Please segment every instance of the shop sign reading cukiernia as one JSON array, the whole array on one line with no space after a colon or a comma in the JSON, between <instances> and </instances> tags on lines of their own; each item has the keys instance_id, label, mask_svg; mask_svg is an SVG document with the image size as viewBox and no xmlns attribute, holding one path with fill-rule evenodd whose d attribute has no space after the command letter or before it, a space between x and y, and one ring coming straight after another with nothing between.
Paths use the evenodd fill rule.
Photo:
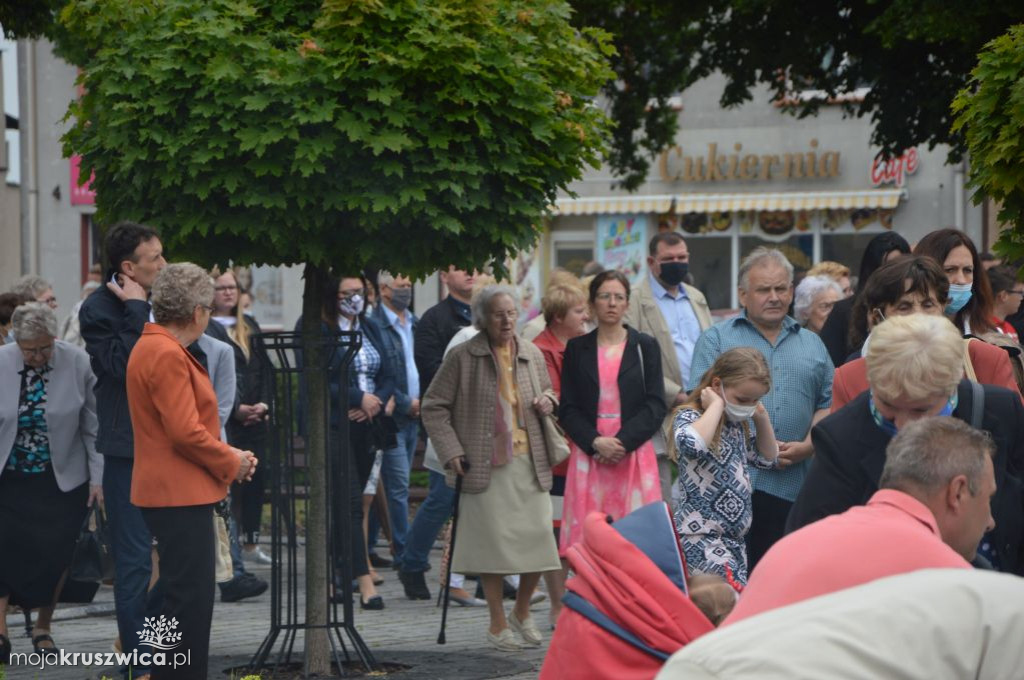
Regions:
<instances>
[{"instance_id":1,"label":"shop sign reading cukiernia","mask_svg":"<svg viewBox=\"0 0 1024 680\"><path fill-rule=\"evenodd\" d=\"M818 139L810 139L807 151L793 151L785 153L751 153L738 142L732 146L732 153L720 149L718 144L713 142L707 145L707 153L702 155L688 155L682 146L673 146L660 154L659 165L661 179L666 182L715 182L735 180L744 181L769 181L775 179L808 180L834 178L840 175L841 152L836 150L820 150Z\"/></svg>"}]
</instances>

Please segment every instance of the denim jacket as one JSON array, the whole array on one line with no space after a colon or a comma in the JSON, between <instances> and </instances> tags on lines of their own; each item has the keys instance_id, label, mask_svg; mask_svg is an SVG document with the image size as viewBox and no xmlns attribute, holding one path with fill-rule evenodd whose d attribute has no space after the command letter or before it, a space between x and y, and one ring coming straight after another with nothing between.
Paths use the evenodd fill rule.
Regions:
<instances>
[{"instance_id":1,"label":"denim jacket","mask_svg":"<svg viewBox=\"0 0 1024 680\"><path fill-rule=\"evenodd\" d=\"M397 427L401 429L411 421L408 415L413 400L420 395L409 395L408 377L404 352L403 339L399 331L393 326L382 305L376 305L372 313L371 317L381 330L383 343L387 357L393 368L395 383L394 395L395 401L394 419ZM406 318L415 334L419 319L409 310Z\"/></svg>"}]
</instances>

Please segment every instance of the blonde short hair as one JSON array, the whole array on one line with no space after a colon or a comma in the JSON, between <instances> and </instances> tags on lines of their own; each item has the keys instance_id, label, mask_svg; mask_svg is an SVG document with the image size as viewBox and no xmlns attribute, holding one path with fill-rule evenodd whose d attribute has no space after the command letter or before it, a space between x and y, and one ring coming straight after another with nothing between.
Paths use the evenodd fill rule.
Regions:
<instances>
[{"instance_id":1,"label":"blonde short hair","mask_svg":"<svg viewBox=\"0 0 1024 680\"><path fill-rule=\"evenodd\" d=\"M542 310L545 322L549 324L557 319L566 315L571 308L587 302L587 297L583 288L577 284L560 283L548 287L541 301Z\"/></svg>"},{"instance_id":2,"label":"blonde short hair","mask_svg":"<svg viewBox=\"0 0 1024 680\"><path fill-rule=\"evenodd\" d=\"M165 325L169 323L186 323L190 321L197 306L211 306L214 298L214 287L213 280L208 272L193 263L174 263L163 268L153 284L151 302L154 319L158 324Z\"/></svg>"},{"instance_id":3,"label":"blonde short hair","mask_svg":"<svg viewBox=\"0 0 1024 680\"><path fill-rule=\"evenodd\" d=\"M872 391L884 399L908 398L915 401L953 393L962 378L964 371L964 340L950 321L943 316L914 314L906 316L893 316L873 328L865 357L868 381Z\"/></svg>"},{"instance_id":4,"label":"blonde short hair","mask_svg":"<svg viewBox=\"0 0 1024 680\"><path fill-rule=\"evenodd\" d=\"M851 273L850 268L838 262L832 261L822 261L813 266L810 270L807 271L807 276L825 276L837 281L844 277L849 277Z\"/></svg>"}]
</instances>

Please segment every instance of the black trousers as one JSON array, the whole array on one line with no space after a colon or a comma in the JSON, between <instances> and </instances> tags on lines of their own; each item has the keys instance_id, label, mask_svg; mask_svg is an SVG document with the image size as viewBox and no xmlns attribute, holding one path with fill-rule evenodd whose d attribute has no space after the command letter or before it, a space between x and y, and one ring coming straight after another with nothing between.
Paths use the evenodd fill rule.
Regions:
<instances>
[{"instance_id":1,"label":"black trousers","mask_svg":"<svg viewBox=\"0 0 1024 680\"><path fill-rule=\"evenodd\" d=\"M250 482L233 484L231 493L232 509L236 522L241 528L241 541L246 544L257 544L261 528L262 516L270 462L267 458L268 447L265 439L249 441L242 441L233 445L244 450L252 450L260 462Z\"/></svg>"},{"instance_id":2,"label":"black trousers","mask_svg":"<svg viewBox=\"0 0 1024 680\"><path fill-rule=\"evenodd\" d=\"M371 473L374 454L371 428L365 424L349 421L349 439L350 453L347 467L342 467L340 437L337 430L332 431L331 492L332 497L333 527L332 538L335 543L339 569L344 559L340 547L347 542L351 547L352 554L351 565L353 578L369 574L369 568L366 559L366 542L362 527L362 491ZM350 494L349 503L350 521L346 527L340 519L343 515L341 504L343 485L347 485Z\"/></svg>"},{"instance_id":3,"label":"black trousers","mask_svg":"<svg viewBox=\"0 0 1024 680\"><path fill-rule=\"evenodd\" d=\"M173 632L181 633L180 644L165 653L169 665L153 665L152 680L206 680L209 650L209 643L215 591L215 553L216 541L213 529L213 505L158 508L141 508L146 523L157 542L160 576L164 591L164 603L162 615L167 620L176 619L178 623ZM182 659L178 654L188 654L188 664L177 667L170 665L174 659Z\"/></svg>"},{"instance_id":4,"label":"black trousers","mask_svg":"<svg viewBox=\"0 0 1024 680\"><path fill-rule=\"evenodd\" d=\"M746 538L748 569L748 574L771 546L785 534L785 525L788 515L793 503L786 500L761 491L755 490L752 497L752 523Z\"/></svg>"}]
</instances>

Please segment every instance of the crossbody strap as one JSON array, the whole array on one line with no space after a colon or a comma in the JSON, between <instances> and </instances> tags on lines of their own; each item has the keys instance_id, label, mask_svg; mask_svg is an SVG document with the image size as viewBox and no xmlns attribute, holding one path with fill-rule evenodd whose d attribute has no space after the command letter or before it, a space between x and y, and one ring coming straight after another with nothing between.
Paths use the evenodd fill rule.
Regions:
<instances>
[{"instance_id":1,"label":"crossbody strap","mask_svg":"<svg viewBox=\"0 0 1024 680\"><path fill-rule=\"evenodd\" d=\"M640 364L640 367L644 392L646 394L646 380L644 364L644 357L639 337L638 338L637 347Z\"/></svg>"},{"instance_id":2,"label":"crossbody strap","mask_svg":"<svg viewBox=\"0 0 1024 680\"><path fill-rule=\"evenodd\" d=\"M980 383L972 381L972 403L971 426L978 430L982 429L985 399L985 394L983 386Z\"/></svg>"},{"instance_id":3,"label":"crossbody strap","mask_svg":"<svg viewBox=\"0 0 1024 680\"><path fill-rule=\"evenodd\" d=\"M666 661L671 655L656 649L648 645L608 617L590 602L571 590L567 590L563 595L562 600L563 604L606 631L636 648L661 661Z\"/></svg>"}]
</instances>

